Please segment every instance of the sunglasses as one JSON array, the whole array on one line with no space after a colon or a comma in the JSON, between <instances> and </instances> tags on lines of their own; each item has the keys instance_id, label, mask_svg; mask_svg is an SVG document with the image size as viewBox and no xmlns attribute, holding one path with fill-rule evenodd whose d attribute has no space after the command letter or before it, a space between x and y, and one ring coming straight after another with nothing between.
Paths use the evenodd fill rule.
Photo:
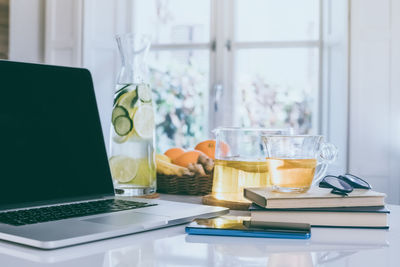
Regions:
<instances>
[{"instance_id":1,"label":"sunglasses","mask_svg":"<svg viewBox=\"0 0 400 267\"><path fill-rule=\"evenodd\" d=\"M324 188L332 188L332 189L331 193L346 196L354 190L352 189L367 189L367 190L371 189L371 185L367 182L359 177L356 176L351 174L346 174L337 176L331 175L329 175L325 176L319 184L319 187Z\"/></svg>"}]
</instances>

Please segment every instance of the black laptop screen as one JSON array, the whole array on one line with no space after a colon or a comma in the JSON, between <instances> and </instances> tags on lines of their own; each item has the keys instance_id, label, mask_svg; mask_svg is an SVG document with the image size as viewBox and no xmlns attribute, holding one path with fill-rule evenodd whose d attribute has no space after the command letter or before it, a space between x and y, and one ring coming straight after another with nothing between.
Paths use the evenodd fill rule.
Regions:
<instances>
[{"instance_id":1,"label":"black laptop screen","mask_svg":"<svg viewBox=\"0 0 400 267\"><path fill-rule=\"evenodd\" d=\"M113 194L113 189L101 127L90 73L84 69L51 66L0 61L0 152L1 156L0 167L0 206L31 202L84 197L92 195Z\"/></svg>"}]
</instances>

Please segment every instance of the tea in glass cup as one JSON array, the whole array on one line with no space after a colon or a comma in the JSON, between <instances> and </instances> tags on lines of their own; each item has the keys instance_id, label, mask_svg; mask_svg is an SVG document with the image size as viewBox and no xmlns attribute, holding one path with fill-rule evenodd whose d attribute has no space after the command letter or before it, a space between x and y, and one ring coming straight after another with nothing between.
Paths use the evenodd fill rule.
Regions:
<instances>
[{"instance_id":1,"label":"tea in glass cup","mask_svg":"<svg viewBox=\"0 0 400 267\"><path fill-rule=\"evenodd\" d=\"M267 162L270 175L270 182L273 190L281 192L306 192L311 186L313 182L318 182L325 174L329 163L331 163L336 159L337 151L336 147L332 144L323 142L323 137L318 135L292 135L282 136L272 135L263 137L267 155Z\"/></svg>"}]
</instances>

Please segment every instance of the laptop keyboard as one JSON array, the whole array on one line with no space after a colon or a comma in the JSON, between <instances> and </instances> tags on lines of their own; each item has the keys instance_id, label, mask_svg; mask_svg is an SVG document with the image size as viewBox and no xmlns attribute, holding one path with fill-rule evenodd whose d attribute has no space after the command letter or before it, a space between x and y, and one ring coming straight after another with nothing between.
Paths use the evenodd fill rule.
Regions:
<instances>
[{"instance_id":1,"label":"laptop keyboard","mask_svg":"<svg viewBox=\"0 0 400 267\"><path fill-rule=\"evenodd\" d=\"M47 207L27 209L0 213L0 222L16 226L39 223L84 216L128 210L152 206L156 205L158 204L151 204L140 202L129 201L113 199L109 199L103 200L62 205Z\"/></svg>"}]
</instances>

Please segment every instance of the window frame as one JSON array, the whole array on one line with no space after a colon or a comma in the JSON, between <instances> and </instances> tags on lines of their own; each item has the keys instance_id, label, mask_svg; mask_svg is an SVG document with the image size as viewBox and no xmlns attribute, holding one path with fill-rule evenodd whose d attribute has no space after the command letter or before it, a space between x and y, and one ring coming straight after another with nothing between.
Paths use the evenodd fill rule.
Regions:
<instances>
[{"instance_id":1,"label":"window frame","mask_svg":"<svg viewBox=\"0 0 400 267\"><path fill-rule=\"evenodd\" d=\"M319 0L319 31L317 40L291 41L274 41L234 42L235 0L220 0L212 2L213 12L211 16L212 20L210 25L216 29L211 29L212 35L213 48L210 64L210 90L209 107L219 106L218 111L210 112L209 117L209 128L213 129L219 126L241 126L233 119L238 117L233 108L237 103L233 79L234 75L234 51L240 49L265 48L304 47L317 48L319 53L318 60L318 87L315 93L315 99L313 111L317 112L318 116L313 116L312 122L313 128L311 133L324 135L326 141L330 141L338 147L340 153L336 162L330 166L330 173L342 174L348 171L349 145L348 147L349 117L349 49L350 0ZM217 97L218 93L222 95L218 101ZM339 57L332 56L337 54Z\"/></svg>"},{"instance_id":2,"label":"window frame","mask_svg":"<svg viewBox=\"0 0 400 267\"><path fill-rule=\"evenodd\" d=\"M210 118L209 125L213 127L222 126L240 126L238 121L234 118L238 118L236 110L230 108L239 104L241 100L236 97L237 88L234 83L235 69L234 71L235 56L235 52L242 49L294 48L317 48L318 50L318 87L315 96L316 101L312 110L319 114L322 112L321 104L322 96L322 82L323 76L322 67L323 31L322 0L319 0L319 31L317 40L305 40L299 41L295 40L277 41L235 41L234 29L236 17L235 4L236 0L223 0L219 1L213 1L215 10L214 14L219 16L219 25L223 25L218 28L223 30L213 30L216 34L213 41L216 42L216 58L214 67L217 71L211 85L211 93L214 97L214 99L210 99L210 107L215 105L215 95L218 93L216 87L221 86L223 97L221 102L216 104L225 106L218 110L224 110L223 114L216 114ZM312 122L313 128L312 133L320 133L322 130L322 116L313 116Z\"/></svg>"},{"instance_id":3,"label":"window frame","mask_svg":"<svg viewBox=\"0 0 400 267\"><path fill-rule=\"evenodd\" d=\"M267 47L302 46L319 46L319 83L317 101L319 116L316 122L313 121L315 132L324 135L328 141L332 142L339 147L339 158L333 169L342 173L348 170L348 159L349 149L348 145L349 121L349 46L350 0L319 0L320 6L320 29L318 41L252 42L245 42L239 45L228 41L233 40L234 10L235 3L230 0L209 0L210 4L210 41L205 43L171 44L153 44L152 50L201 49L207 49L210 53L209 67L208 114L208 125L205 125L205 135L212 137L211 130L218 126L234 126L234 115L233 80L234 52L228 51L227 46L236 49L249 49L261 46ZM75 64L86 66L91 62L85 54L97 44L96 40L91 41L91 37L86 34L90 32L90 21L82 15L93 11L88 6L88 2L94 4L94 0L78 2L82 5L73 4L77 10L76 15L81 14L82 18L73 24L77 42L81 44L72 48L82 50L82 58ZM114 31L133 31L132 21L124 19L135 7L134 3L129 0L115 2L114 15L121 11L125 15L121 17L115 16ZM53 25L57 18L46 12L47 17L45 25ZM46 45L44 54L51 53L56 47ZM107 51L115 53L114 45L106 43ZM64 58L55 58L53 64L64 64ZM103 116L108 123L110 110L105 110ZM99 99L104 98L108 92L99 92ZM114 53L114 64L116 64L118 55ZM47 36L50 32L46 31L46 38L56 39L51 36ZM98 53L103 53L105 48L101 47ZM213 110L215 106L219 107L217 113ZM216 99L217 94L221 94L220 100ZM107 129L107 123L103 128Z\"/></svg>"},{"instance_id":4,"label":"window frame","mask_svg":"<svg viewBox=\"0 0 400 267\"><path fill-rule=\"evenodd\" d=\"M213 22L215 18L214 15L215 8L214 6L217 1L206 0L210 2L210 35L209 42L182 43L158 43L152 44L150 48L150 52L159 51L190 50L205 50L209 52L209 82L208 91L205 98L207 103L210 108L211 106L211 102L210 100L212 92L211 92L210 88L212 88L215 83L213 74L215 70L215 44L216 46L215 39L212 37L216 36L215 29L216 28ZM206 136L210 134L210 129L213 129L210 124L210 117L213 117L212 112L211 113L208 107L206 115L208 123L203 126L204 131L208 133L204 135Z\"/></svg>"},{"instance_id":5,"label":"window frame","mask_svg":"<svg viewBox=\"0 0 400 267\"><path fill-rule=\"evenodd\" d=\"M209 63L209 82L208 101L208 124L204 126L205 131L211 136L211 130L219 126L238 126L237 111L233 107L237 105L240 100L235 97L237 89L234 83L234 75L235 52L242 49L294 48L317 48L319 56L318 61L319 71L317 84L318 88L314 95L316 100L312 110L319 114L322 112L321 106L322 96L322 55L323 43L322 38L323 31L322 0L319 0L319 32L317 40L304 40L300 41L296 40L274 41L235 41L234 31L236 12L235 10L236 0L224 0L216 1L208 0L210 3L210 42L184 43L162 43L152 44L150 51L160 51L183 50L189 49L198 50L208 50L210 54ZM322 116L313 116L312 122L313 128L313 133L320 133L322 130Z\"/></svg>"}]
</instances>

